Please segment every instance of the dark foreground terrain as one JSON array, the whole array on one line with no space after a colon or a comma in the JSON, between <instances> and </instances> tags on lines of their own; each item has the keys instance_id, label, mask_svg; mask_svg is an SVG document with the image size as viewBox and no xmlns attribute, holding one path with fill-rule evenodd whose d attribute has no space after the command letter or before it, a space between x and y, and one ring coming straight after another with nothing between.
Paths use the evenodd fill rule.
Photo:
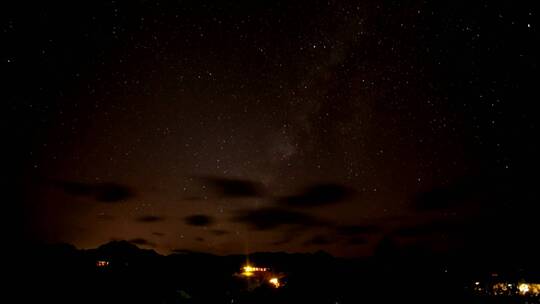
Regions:
<instances>
[{"instance_id":1,"label":"dark foreground terrain","mask_svg":"<svg viewBox=\"0 0 540 304\"><path fill-rule=\"evenodd\" d=\"M516 287L507 289L506 295L494 295L489 284L493 282L520 282L537 280L538 269L499 269L495 272L479 262L452 262L449 257L375 257L367 259L353 259L335 258L323 252L308 254L256 253L249 256L250 264L267 266L280 275L282 286L276 288L268 284L255 284L236 274L246 262L247 257L242 255L221 256L192 252L181 252L166 256L160 255L151 250L142 250L128 242L112 242L93 250L79 250L69 245L39 246L26 255L21 273L21 289L18 293L19 303L351 303L444 303L538 303L538 297L518 295ZM474 289L485 287L483 292Z\"/></svg>"}]
</instances>

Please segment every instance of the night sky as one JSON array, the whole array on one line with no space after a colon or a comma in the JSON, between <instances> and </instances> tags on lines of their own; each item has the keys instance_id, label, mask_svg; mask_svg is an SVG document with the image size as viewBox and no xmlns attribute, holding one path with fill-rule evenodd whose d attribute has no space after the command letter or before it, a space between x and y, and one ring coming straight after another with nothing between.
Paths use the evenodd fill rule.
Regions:
<instances>
[{"instance_id":1,"label":"night sky","mask_svg":"<svg viewBox=\"0 0 540 304\"><path fill-rule=\"evenodd\" d=\"M17 182L17 198L3 204L17 204L22 211L24 237L27 242L69 242L80 248L93 248L111 240L123 239L164 254L184 250L225 254L264 251L310 252L322 250L338 256L370 256L383 243L391 241L404 251L523 251L531 249L540 229L536 216L539 210L537 128L538 76L538 9L518 1L310 1L139 1L81 1L21 3L2 8L2 99L8 114L6 127L11 179Z\"/></svg>"}]
</instances>

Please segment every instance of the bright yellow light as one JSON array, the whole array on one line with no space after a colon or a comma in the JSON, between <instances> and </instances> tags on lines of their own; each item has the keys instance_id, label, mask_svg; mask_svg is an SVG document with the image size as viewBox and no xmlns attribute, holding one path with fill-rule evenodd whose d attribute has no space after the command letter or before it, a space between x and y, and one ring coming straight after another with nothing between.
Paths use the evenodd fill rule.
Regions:
<instances>
[{"instance_id":1,"label":"bright yellow light","mask_svg":"<svg viewBox=\"0 0 540 304\"><path fill-rule=\"evenodd\" d=\"M244 276L248 277L256 275L258 273L262 272L266 272L270 269L263 267L254 267L248 264L247 264L241 268L242 272L241 273L242 276Z\"/></svg>"},{"instance_id":2,"label":"bright yellow light","mask_svg":"<svg viewBox=\"0 0 540 304\"><path fill-rule=\"evenodd\" d=\"M253 272L255 271L255 268L249 265L245 265L247 266L242 267L243 271L241 274L244 276L248 277L253 276Z\"/></svg>"},{"instance_id":3,"label":"bright yellow light","mask_svg":"<svg viewBox=\"0 0 540 304\"><path fill-rule=\"evenodd\" d=\"M273 285L275 288L279 288L281 284L280 283L278 278L276 277L272 277L274 278L269 279L269 283Z\"/></svg>"},{"instance_id":4,"label":"bright yellow light","mask_svg":"<svg viewBox=\"0 0 540 304\"><path fill-rule=\"evenodd\" d=\"M522 283L518 285L519 293L523 295L527 294L529 291L529 285L525 283Z\"/></svg>"}]
</instances>

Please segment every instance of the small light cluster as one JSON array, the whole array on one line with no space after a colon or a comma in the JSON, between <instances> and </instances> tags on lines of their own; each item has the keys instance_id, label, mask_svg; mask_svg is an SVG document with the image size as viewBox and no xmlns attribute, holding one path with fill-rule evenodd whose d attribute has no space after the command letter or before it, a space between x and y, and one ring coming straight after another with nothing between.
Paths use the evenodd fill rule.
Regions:
<instances>
[{"instance_id":1,"label":"small light cluster","mask_svg":"<svg viewBox=\"0 0 540 304\"><path fill-rule=\"evenodd\" d=\"M522 295L529 295L540 296L540 284L536 283L520 283L518 286L519 294Z\"/></svg>"},{"instance_id":2,"label":"small light cluster","mask_svg":"<svg viewBox=\"0 0 540 304\"><path fill-rule=\"evenodd\" d=\"M277 275L271 272L269 268L263 267L254 267L248 264L241 268L242 272L239 274L245 277L255 279L260 283L264 282L275 288L280 288L282 285L282 283Z\"/></svg>"},{"instance_id":3,"label":"small light cluster","mask_svg":"<svg viewBox=\"0 0 540 304\"><path fill-rule=\"evenodd\" d=\"M268 268L258 267L254 267L247 265L243 267L244 272L263 272L268 271Z\"/></svg>"},{"instance_id":4,"label":"small light cluster","mask_svg":"<svg viewBox=\"0 0 540 304\"><path fill-rule=\"evenodd\" d=\"M254 275L254 273L259 272L265 272L269 270L268 268L259 267L255 267L248 265L247 265L242 268L243 272L241 274L244 276L249 277Z\"/></svg>"},{"instance_id":5,"label":"small light cluster","mask_svg":"<svg viewBox=\"0 0 540 304\"><path fill-rule=\"evenodd\" d=\"M273 277L269 279L269 282L273 287L278 288L281 286L279 279L277 277Z\"/></svg>"},{"instance_id":6,"label":"small light cluster","mask_svg":"<svg viewBox=\"0 0 540 304\"><path fill-rule=\"evenodd\" d=\"M109 261L102 260L98 260L97 262L96 260L96 266L99 267L105 267L109 266Z\"/></svg>"},{"instance_id":7,"label":"small light cluster","mask_svg":"<svg viewBox=\"0 0 540 304\"><path fill-rule=\"evenodd\" d=\"M513 288L513 284L509 283L495 283L492 287L492 293L495 295L512 295Z\"/></svg>"},{"instance_id":8,"label":"small light cluster","mask_svg":"<svg viewBox=\"0 0 540 304\"><path fill-rule=\"evenodd\" d=\"M519 296L536 297L540 297L540 283L532 283L522 282L518 283L506 282L496 282L488 284L483 284L477 281L478 282L474 282L473 290L480 294L486 294L496 296Z\"/></svg>"}]
</instances>

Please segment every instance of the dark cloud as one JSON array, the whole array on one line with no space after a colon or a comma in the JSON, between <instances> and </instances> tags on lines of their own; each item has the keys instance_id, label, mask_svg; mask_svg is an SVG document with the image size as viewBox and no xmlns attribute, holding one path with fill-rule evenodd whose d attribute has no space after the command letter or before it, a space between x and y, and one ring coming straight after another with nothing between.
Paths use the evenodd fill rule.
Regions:
<instances>
[{"instance_id":1,"label":"dark cloud","mask_svg":"<svg viewBox=\"0 0 540 304\"><path fill-rule=\"evenodd\" d=\"M289 226L284 228L280 233L281 236L276 238L274 241L270 243L274 246L277 246L291 243L293 241L300 238L306 231L306 228L310 228L312 227L290 225ZM323 223L325 222L320 221L320 225L323 226L328 225L328 223Z\"/></svg>"},{"instance_id":2,"label":"dark cloud","mask_svg":"<svg viewBox=\"0 0 540 304\"><path fill-rule=\"evenodd\" d=\"M137 218L136 221L140 222L147 223L159 222L164 220L164 217L159 216L147 215L146 216L142 216Z\"/></svg>"},{"instance_id":3,"label":"dark cloud","mask_svg":"<svg viewBox=\"0 0 540 304\"><path fill-rule=\"evenodd\" d=\"M152 235L161 237L164 236L165 236L165 234L160 232L152 232Z\"/></svg>"},{"instance_id":4,"label":"dark cloud","mask_svg":"<svg viewBox=\"0 0 540 304\"><path fill-rule=\"evenodd\" d=\"M128 199L134 195L131 189L123 185L112 183L103 183L95 186L95 196L96 200L104 202L116 202Z\"/></svg>"},{"instance_id":5,"label":"dark cloud","mask_svg":"<svg viewBox=\"0 0 540 304\"><path fill-rule=\"evenodd\" d=\"M348 239L347 238L347 243L351 245L361 245L366 244L368 243L366 239L362 237L353 237Z\"/></svg>"},{"instance_id":6,"label":"dark cloud","mask_svg":"<svg viewBox=\"0 0 540 304\"><path fill-rule=\"evenodd\" d=\"M540 227L537 220L532 217L528 218L519 217L519 219L514 218L510 215L503 217L497 214L483 214L457 220L441 220L402 227L393 232L392 237L396 239L400 238L413 245L430 244L431 247L452 248L468 255L510 257L521 258L525 255L529 255L538 252L537 246L533 245Z\"/></svg>"},{"instance_id":7,"label":"dark cloud","mask_svg":"<svg viewBox=\"0 0 540 304\"><path fill-rule=\"evenodd\" d=\"M454 223L439 221L435 221L429 223L418 225L398 228L393 234L399 237L420 237L432 235L448 234L465 233L464 228L465 223Z\"/></svg>"},{"instance_id":8,"label":"dark cloud","mask_svg":"<svg viewBox=\"0 0 540 304\"><path fill-rule=\"evenodd\" d=\"M293 237L289 235L285 235L285 236L278 240L271 243L273 246L277 246L284 245L289 243L294 239Z\"/></svg>"},{"instance_id":9,"label":"dark cloud","mask_svg":"<svg viewBox=\"0 0 540 304\"><path fill-rule=\"evenodd\" d=\"M151 242L146 239L142 238L133 238L135 239L128 240L128 242L137 245L143 245L153 247L155 247L155 243Z\"/></svg>"},{"instance_id":10,"label":"dark cloud","mask_svg":"<svg viewBox=\"0 0 540 304\"><path fill-rule=\"evenodd\" d=\"M215 230L210 230L210 231L213 235L220 236L221 236L229 234L229 231L218 229L213 229Z\"/></svg>"},{"instance_id":11,"label":"dark cloud","mask_svg":"<svg viewBox=\"0 0 540 304\"><path fill-rule=\"evenodd\" d=\"M226 197L237 197L235 198L244 197L257 197L264 196L264 187L260 183L248 180L240 179L227 178L217 177L210 177L198 177L202 182L209 185L217 191L218 191L221 196Z\"/></svg>"},{"instance_id":12,"label":"dark cloud","mask_svg":"<svg viewBox=\"0 0 540 304\"><path fill-rule=\"evenodd\" d=\"M188 216L184 218L186 224L193 226L208 226L212 225L215 221L213 217L207 215L201 214L196 214L194 215Z\"/></svg>"},{"instance_id":13,"label":"dark cloud","mask_svg":"<svg viewBox=\"0 0 540 304\"><path fill-rule=\"evenodd\" d=\"M512 175L507 175L500 173L493 173L484 175L463 177L452 182L446 185L440 185L428 191L419 194L415 197L414 206L417 211L437 211L453 209L465 207L471 210L473 206L489 208L484 211L498 212L506 216L510 212L522 212L527 213L539 211L539 206L540 192L532 179L525 178L525 175L521 175L516 173Z\"/></svg>"},{"instance_id":14,"label":"dark cloud","mask_svg":"<svg viewBox=\"0 0 540 304\"><path fill-rule=\"evenodd\" d=\"M127 186L115 183L87 183L68 181L56 181L54 184L68 194L75 196L92 198L97 201L110 203L124 201L134 196L134 192Z\"/></svg>"},{"instance_id":15,"label":"dark cloud","mask_svg":"<svg viewBox=\"0 0 540 304\"><path fill-rule=\"evenodd\" d=\"M540 207L540 198L535 179L527 178L527 172L515 172L505 173L498 172L476 176L464 177L444 186L440 186L418 195L414 203L415 210L422 212L428 211L437 212L446 219L400 228L392 234L397 237L406 238L411 241L418 242L427 240L440 246L449 246L455 248L465 248L466 254L512 256L517 252L531 254L538 251L530 240L537 238L535 232L539 231L540 227L537 217Z\"/></svg>"},{"instance_id":16,"label":"dark cloud","mask_svg":"<svg viewBox=\"0 0 540 304\"><path fill-rule=\"evenodd\" d=\"M342 226L337 226L336 229L337 233L341 235L348 236L352 236L362 234L372 234L380 231L380 228L376 226L372 225L344 225Z\"/></svg>"},{"instance_id":17,"label":"dark cloud","mask_svg":"<svg viewBox=\"0 0 540 304\"><path fill-rule=\"evenodd\" d=\"M282 204L293 207L309 207L329 205L344 201L352 197L357 192L350 188L342 185L329 183L331 184L320 184L309 186L300 194L279 198L278 201Z\"/></svg>"},{"instance_id":18,"label":"dark cloud","mask_svg":"<svg viewBox=\"0 0 540 304\"><path fill-rule=\"evenodd\" d=\"M273 207L267 207L269 208L264 208L252 210L245 210L238 212L238 214L232 218L232 221L237 222L244 223L258 230L266 230L276 228L285 225L293 225L301 227L310 227L318 225L326 225L326 223L308 214L296 211L294 211Z\"/></svg>"},{"instance_id":19,"label":"dark cloud","mask_svg":"<svg viewBox=\"0 0 540 304\"><path fill-rule=\"evenodd\" d=\"M316 235L311 238L305 241L304 244L309 246L312 245L327 245L332 243L335 242L329 239L329 238L322 235Z\"/></svg>"},{"instance_id":20,"label":"dark cloud","mask_svg":"<svg viewBox=\"0 0 540 304\"><path fill-rule=\"evenodd\" d=\"M483 192L482 188L484 187L483 183L479 184L474 182L474 180L467 178L446 186L440 186L419 194L416 198L415 203L416 208L421 211L425 211L446 209L460 205L473 198L478 194Z\"/></svg>"}]
</instances>

